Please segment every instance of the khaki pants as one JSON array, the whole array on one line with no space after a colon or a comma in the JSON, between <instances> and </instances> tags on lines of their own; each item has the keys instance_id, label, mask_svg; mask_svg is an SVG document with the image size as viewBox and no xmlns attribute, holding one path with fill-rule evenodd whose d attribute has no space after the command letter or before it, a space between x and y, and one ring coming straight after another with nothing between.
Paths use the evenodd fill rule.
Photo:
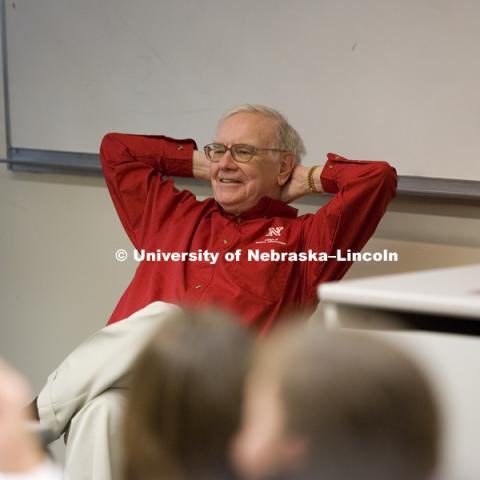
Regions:
<instances>
[{"instance_id":1,"label":"khaki pants","mask_svg":"<svg viewBox=\"0 0 480 480\"><path fill-rule=\"evenodd\" d=\"M68 429L66 448L66 479L71 480L119 480L122 460L122 420L131 367L136 358L158 327L173 311L177 311L180 307L162 302L154 302L126 319L101 329L91 336L72 352L48 378L47 382L38 396L37 403L41 426L51 430L53 439L59 438Z\"/></svg>"}]
</instances>

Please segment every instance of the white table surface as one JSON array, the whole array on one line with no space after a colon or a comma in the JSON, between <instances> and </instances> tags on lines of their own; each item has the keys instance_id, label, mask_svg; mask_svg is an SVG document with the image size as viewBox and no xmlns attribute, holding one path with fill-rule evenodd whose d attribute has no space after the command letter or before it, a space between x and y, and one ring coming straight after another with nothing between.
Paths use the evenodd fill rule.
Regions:
<instances>
[{"instance_id":1,"label":"white table surface","mask_svg":"<svg viewBox=\"0 0 480 480\"><path fill-rule=\"evenodd\" d=\"M467 266L398 274L337 282L322 283L318 291L321 301L342 304L411 312L442 315L452 317L466 317L480 320L480 264Z\"/></svg>"}]
</instances>

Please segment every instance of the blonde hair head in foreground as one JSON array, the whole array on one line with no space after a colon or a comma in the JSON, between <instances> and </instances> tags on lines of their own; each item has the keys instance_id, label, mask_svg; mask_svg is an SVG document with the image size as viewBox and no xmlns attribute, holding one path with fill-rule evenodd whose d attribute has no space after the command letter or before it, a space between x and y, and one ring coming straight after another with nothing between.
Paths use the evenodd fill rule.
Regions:
<instances>
[{"instance_id":1,"label":"blonde hair head in foreground","mask_svg":"<svg viewBox=\"0 0 480 480\"><path fill-rule=\"evenodd\" d=\"M151 480L161 478L172 480L227 478L233 477L228 460L230 442L239 425L244 378L249 364L250 338L245 329L236 321L218 311L206 310L197 312L185 311L175 314L162 325L138 359L133 371L125 427L125 480Z\"/></svg>"},{"instance_id":2,"label":"blonde hair head in foreground","mask_svg":"<svg viewBox=\"0 0 480 480\"><path fill-rule=\"evenodd\" d=\"M430 387L424 375L414 362L392 345L368 334L328 331L316 326L309 325L281 330L268 339L257 351L247 382L243 427L236 441L235 454L236 463L246 478L290 478L295 480L321 478L332 480L386 480L428 480L436 468L440 437L439 413Z\"/></svg>"}]
</instances>

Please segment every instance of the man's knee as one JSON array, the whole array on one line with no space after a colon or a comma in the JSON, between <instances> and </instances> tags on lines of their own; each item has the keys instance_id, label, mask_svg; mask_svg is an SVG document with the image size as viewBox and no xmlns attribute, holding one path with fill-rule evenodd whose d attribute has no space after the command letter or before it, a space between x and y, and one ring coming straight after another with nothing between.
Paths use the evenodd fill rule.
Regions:
<instances>
[{"instance_id":1,"label":"man's knee","mask_svg":"<svg viewBox=\"0 0 480 480\"><path fill-rule=\"evenodd\" d=\"M84 406L72 419L65 435L66 449L65 469L69 480L95 480L116 479L121 477L123 441L123 420L126 403L126 389L110 389L88 402Z\"/></svg>"},{"instance_id":2,"label":"man's knee","mask_svg":"<svg viewBox=\"0 0 480 480\"><path fill-rule=\"evenodd\" d=\"M65 442L67 443L72 434L88 430L92 434L101 430L111 433L119 433L123 425L123 419L126 403L127 390L123 389L109 389L100 395L89 401L85 405L72 419L65 436Z\"/></svg>"}]
</instances>

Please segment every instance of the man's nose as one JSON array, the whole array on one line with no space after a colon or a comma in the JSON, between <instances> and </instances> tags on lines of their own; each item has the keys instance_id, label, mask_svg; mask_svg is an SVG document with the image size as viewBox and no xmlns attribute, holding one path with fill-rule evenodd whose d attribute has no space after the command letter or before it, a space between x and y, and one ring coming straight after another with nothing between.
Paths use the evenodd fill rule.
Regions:
<instances>
[{"instance_id":1,"label":"man's nose","mask_svg":"<svg viewBox=\"0 0 480 480\"><path fill-rule=\"evenodd\" d=\"M218 166L219 169L236 169L237 165L233 158L231 150L227 150L224 155L220 158Z\"/></svg>"}]
</instances>

